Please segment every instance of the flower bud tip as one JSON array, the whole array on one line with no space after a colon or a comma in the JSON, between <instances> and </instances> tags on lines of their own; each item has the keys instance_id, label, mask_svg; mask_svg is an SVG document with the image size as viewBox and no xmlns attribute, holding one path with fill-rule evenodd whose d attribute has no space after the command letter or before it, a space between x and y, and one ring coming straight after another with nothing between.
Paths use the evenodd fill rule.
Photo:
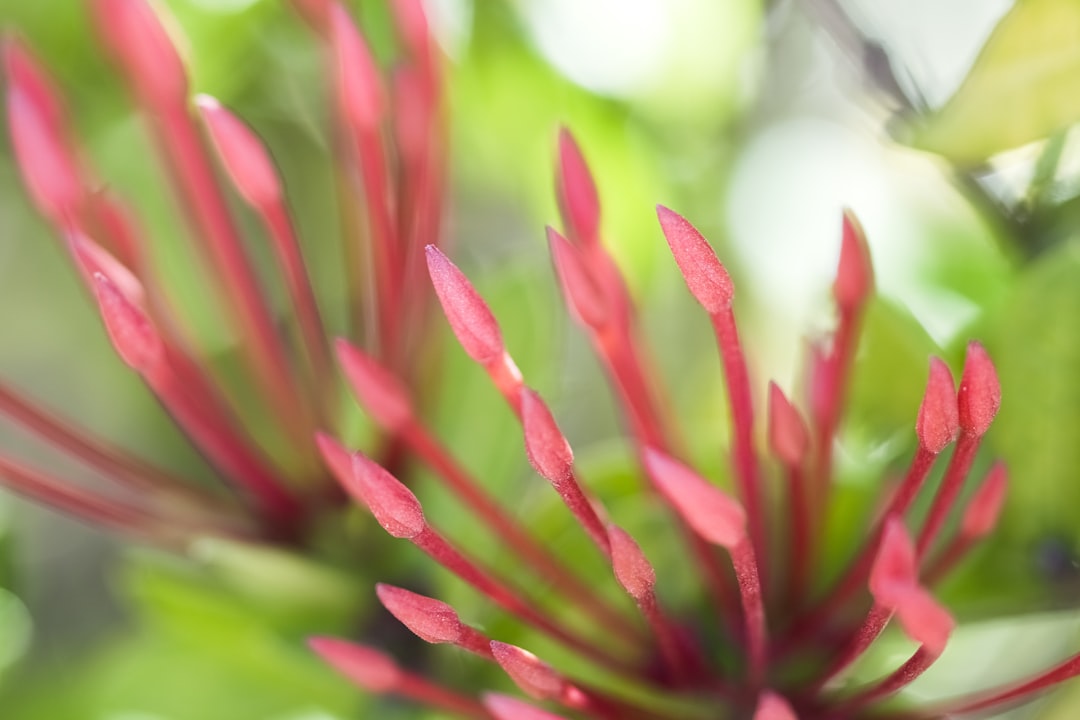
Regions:
<instances>
[{"instance_id":1,"label":"flower bud tip","mask_svg":"<svg viewBox=\"0 0 1080 720\"><path fill-rule=\"evenodd\" d=\"M244 200L255 208L262 208L280 201L281 187L276 170L263 144L251 129L211 96L199 94L194 101L203 118L214 146L228 175Z\"/></svg>"},{"instance_id":2,"label":"flower bud tip","mask_svg":"<svg viewBox=\"0 0 1080 720\"><path fill-rule=\"evenodd\" d=\"M520 392L522 419L526 450L529 461L538 474L557 486L567 480L572 473L574 459L571 447L556 423L548 407L536 392L524 386Z\"/></svg>"},{"instance_id":3,"label":"flower bud tip","mask_svg":"<svg viewBox=\"0 0 1080 720\"><path fill-rule=\"evenodd\" d=\"M379 524L393 537L411 539L423 532L427 526L420 503L412 492L383 468L359 452L352 455L352 481L345 489L367 506Z\"/></svg>"},{"instance_id":4,"label":"flower bud tip","mask_svg":"<svg viewBox=\"0 0 1080 720\"><path fill-rule=\"evenodd\" d=\"M335 348L339 363L349 384L365 411L386 430L394 431L405 425L412 416L411 400L405 387L397 377L365 353L343 339L335 340Z\"/></svg>"},{"instance_id":5,"label":"flower bud tip","mask_svg":"<svg viewBox=\"0 0 1080 720\"><path fill-rule=\"evenodd\" d=\"M426 642L437 644L444 643L454 643L460 638L462 631L462 624L458 615L448 604L395 586L380 583L376 585L376 593L380 602L388 611L411 631Z\"/></svg>"},{"instance_id":6,"label":"flower bud tip","mask_svg":"<svg viewBox=\"0 0 1080 720\"><path fill-rule=\"evenodd\" d=\"M570 234L578 243L589 244L598 241L599 211L599 204L596 186L579 147L568 129L564 127L559 130L558 144L559 160L558 164L557 193L566 225Z\"/></svg>"},{"instance_id":7,"label":"flower bud tip","mask_svg":"<svg viewBox=\"0 0 1080 720\"><path fill-rule=\"evenodd\" d=\"M489 307L463 273L435 245L428 245L425 250L430 277L449 324L462 347L473 360L482 364L492 361L502 356L504 347L500 329Z\"/></svg>"},{"instance_id":8,"label":"flower bud tip","mask_svg":"<svg viewBox=\"0 0 1080 720\"><path fill-rule=\"evenodd\" d=\"M696 533L710 542L732 550L746 537L746 513L738 502L681 463L651 448L646 448L644 455L646 469L661 492Z\"/></svg>"},{"instance_id":9,"label":"flower bud tip","mask_svg":"<svg viewBox=\"0 0 1080 720\"><path fill-rule=\"evenodd\" d=\"M564 685L562 678L548 665L531 653L516 646L492 640L490 646L495 660L522 691L534 699L541 700L559 697Z\"/></svg>"},{"instance_id":10,"label":"flower bud tip","mask_svg":"<svg viewBox=\"0 0 1080 720\"><path fill-rule=\"evenodd\" d=\"M972 341L968 346L964 367L957 396L960 426L966 433L981 437L988 430L1000 407L1001 393L999 381L996 370L985 349L980 343Z\"/></svg>"},{"instance_id":11,"label":"flower bud tip","mask_svg":"<svg viewBox=\"0 0 1080 720\"><path fill-rule=\"evenodd\" d=\"M955 388L951 373L945 363L937 358L931 358L927 387L918 414L916 425L916 432L922 447L929 452L936 455L946 448L956 437L959 431L959 415Z\"/></svg>"},{"instance_id":12,"label":"flower bud tip","mask_svg":"<svg viewBox=\"0 0 1080 720\"><path fill-rule=\"evenodd\" d=\"M661 227L680 270L692 295L712 315L728 309L733 299L734 287L729 274L717 257L714 250L693 225L680 215L663 206L657 205L657 212Z\"/></svg>"},{"instance_id":13,"label":"flower bud tip","mask_svg":"<svg viewBox=\"0 0 1080 720\"><path fill-rule=\"evenodd\" d=\"M308 646L343 675L360 687L371 692L380 693L390 692L400 683L401 671L395 662L385 654L370 647L358 645L334 638L322 637L313 637L308 639Z\"/></svg>"},{"instance_id":14,"label":"flower bud tip","mask_svg":"<svg viewBox=\"0 0 1080 720\"><path fill-rule=\"evenodd\" d=\"M769 389L768 437L770 446L778 458L788 467L797 467L803 462L809 447L809 436L807 427L798 411L790 402L779 387L774 382L770 382Z\"/></svg>"}]
</instances>

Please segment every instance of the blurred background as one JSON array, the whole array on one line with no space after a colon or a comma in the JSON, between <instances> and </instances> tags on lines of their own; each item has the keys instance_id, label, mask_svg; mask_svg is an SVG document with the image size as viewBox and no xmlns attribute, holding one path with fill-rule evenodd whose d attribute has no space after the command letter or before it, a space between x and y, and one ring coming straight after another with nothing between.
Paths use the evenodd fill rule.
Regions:
<instances>
[{"instance_id":1,"label":"blurred background","mask_svg":"<svg viewBox=\"0 0 1080 720\"><path fill-rule=\"evenodd\" d=\"M706 320L688 298L654 218L657 202L683 213L709 238L736 279L740 318L759 394L770 377L789 389L798 388L806 338L823 335L832 322L829 289L837 258L842 207L856 211L870 239L880 297L871 308L842 455L843 492L865 500L904 461L930 353L942 354L958 370L967 340L984 340L1001 373L1005 402L984 455L1004 457L1014 478L1006 515L991 544L946 591L945 601L965 622L946 658L912 690L919 696L943 695L1019 675L1076 649L1078 641L1080 468L1080 156L1070 128L1080 117L1080 10L1074 0L725 0L430 0L425 5L444 54L451 158L444 247L486 294L527 377L549 397L585 467L601 488L622 450L621 429L589 346L567 317L547 257L544 226L558 221L553 185L556 135L561 125L574 131L599 185L605 241L629 280L647 337L695 454L705 458L724 437L724 406L701 399L717 395L720 377ZM365 716L364 699L310 656L297 640L307 633L370 627L371 583L386 567L406 576L419 564L406 552L377 544L364 578L289 553L200 545L184 557L141 548L11 496L0 496L0 711L4 718L134 720L323 720L412 714L403 707ZM200 477L206 468L111 347L60 242L30 206L6 134L0 152L0 376L47 406L167 465ZM342 328L340 266L324 240L337 234L325 123L327 83L315 38L288 3L272 0L168 0L196 91L213 94L259 131L280 165L330 327ZM227 353L230 342L198 284L144 129L82 2L0 0L0 26L24 39L54 74L66 95L72 123L105 181L130 199L154 244L154 258L206 344ZM439 432L490 481L514 498L528 475L515 430L499 420L486 381L453 349L429 403ZM374 0L349 5L381 60L392 47L386 9ZM12 424L0 424L3 451L51 467L53 456ZM1076 704L1065 692L1016 716L1073 718ZM296 590L297 583L326 583L316 601ZM543 517L543 500L524 496L530 512ZM631 497L612 502L633 517Z\"/></svg>"}]
</instances>

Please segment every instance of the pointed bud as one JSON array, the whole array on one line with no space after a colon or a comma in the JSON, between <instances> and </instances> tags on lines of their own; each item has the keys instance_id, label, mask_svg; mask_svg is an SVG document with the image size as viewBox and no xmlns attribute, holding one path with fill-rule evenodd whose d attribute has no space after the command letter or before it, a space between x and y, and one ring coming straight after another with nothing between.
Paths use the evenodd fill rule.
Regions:
<instances>
[{"instance_id":1,"label":"pointed bud","mask_svg":"<svg viewBox=\"0 0 1080 720\"><path fill-rule=\"evenodd\" d=\"M7 114L12 143L24 183L38 211L54 223L62 223L81 204L84 194L76 159L72 156L55 127L51 127L42 109L33 103L29 95L13 85L7 95Z\"/></svg>"},{"instance_id":2,"label":"pointed bud","mask_svg":"<svg viewBox=\"0 0 1080 720\"><path fill-rule=\"evenodd\" d=\"M609 306L602 290L590 272L580 252L555 230L548 226L547 234L553 261L567 305L577 321L581 324L594 330L601 330L608 324L610 317Z\"/></svg>"},{"instance_id":3,"label":"pointed bud","mask_svg":"<svg viewBox=\"0 0 1080 720\"><path fill-rule=\"evenodd\" d=\"M554 714L513 697L494 693L487 693L482 696L482 701L486 709L494 716L495 720L567 720L562 716Z\"/></svg>"},{"instance_id":4,"label":"pointed bud","mask_svg":"<svg viewBox=\"0 0 1080 720\"><path fill-rule=\"evenodd\" d=\"M488 306L463 273L435 245L428 245L425 249L430 277L448 322L462 347L473 360L481 364L497 360L504 353L504 344L498 324Z\"/></svg>"},{"instance_id":5,"label":"pointed bud","mask_svg":"<svg viewBox=\"0 0 1080 720\"><path fill-rule=\"evenodd\" d=\"M102 247L78 231L73 231L66 236L68 245L76 260L78 268L82 271L85 281L92 286L94 275L101 274L108 278L121 294L137 307L145 307L146 294L143 285L131 271Z\"/></svg>"},{"instance_id":6,"label":"pointed bud","mask_svg":"<svg viewBox=\"0 0 1080 720\"><path fill-rule=\"evenodd\" d=\"M980 486L972 496L967 505L961 520L961 536L970 539L977 539L988 535L996 525L1002 511L1007 492L1008 474L1006 466L1000 461L995 463Z\"/></svg>"},{"instance_id":7,"label":"pointed bud","mask_svg":"<svg viewBox=\"0 0 1080 720\"><path fill-rule=\"evenodd\" d=\"M120 292L117 286L100 272L93 275L93 288L106 329L114 348L127 365L141 374L145 374L159 368L164 361L164 347L158 332L149 318Z\"/></svg>"},{"instance_id":8,"label":"pointed bud","mask_svg":"<svg viewBox=\"0 0 1080 720\"><path fill-rule=\"evenodd\" d=\"M678 266L692 295L711 314L721 313L730 307L734 294L734 287L731 278L708 242L685 218L663 206L657 206L657 214L663 231Z\"/></svg>"},{"instance_id":9,"label":"pointed bud","mask_svg":"<svg viewBox=\"0 0 1080 720\"><path fill-rule=\"evenodd\" d=\"M548 407L536 392L524 386L520 392L523 428L527 455L530 463L537 473L557 487L566 481L572 474L574 457L570 445L558 427Z\"/></svg>"},{"instance_id":10,"label":"pointed bud","mask_svg":"<svg viewBox=\"0 0 1080 720\"><path fill-rule=\"evenodd\" d=\"M144 0L96 0L95 7L98 25L106 42L126 73L137 95L154 110L181 108L187 103L188 87L185 68L164 24L155 13L161 8Z\"/></svg>"},{"instance_id":11,"label":"pointed bud","mask_svg":"<svg viewBox=\"0 0 1080 720\"><path fill-rule=\"evenodd\" d=\"M650 448L644 451L645 466L657 487L694 531L707 541L724 547L730 550L737 546L746 536L746 518L744 510L738 502L707 481L689 468L666 455Z\"/></svg>"},{"instance_id":12,"label":"pointed bud","mask_svg":"<svg viewBox=\"0 0 1080 720\"><path fill-rule=\"evenodd\" d=\"M766 691L760 696L757 708L752 720L798 720L797 716L787 701L779 695L771 691Z\"/></svg>"},{"instance_id":13,"label":"pointed bud","mask_svg":"<svg viewBox=\"0 0 1080 720\"><path fill-rule=\"evenodd\" d=\"M402 672L393 659L381 652L372 648L329 637L313 637L308 639L308 645L330 665L358 686L370 692L377 693L392 692L401 681Z\"/></svg>"},{"instance_id":14,"label":"pointed bud","mask_svg":"<svg viewBox=\"0 0 1080 720\"><path fill-rule=\"evenodd\" d=\"M417 594L401 588L381 583L376 585L377 596L384 607L412 632L422 639L430 643L456 643L462 634L462 624L458 615L451 606L438 600Z\"/></svg>"},{"instance_id":15,"label":"pointed bud","mask_svg":"<svg viewBox=\"0 0 1080 720\"><path fill-rule=\"evenodd\" d=\"M900 599L918 584L917 565L914 545L901 519L891 515L887 520L870 574L869 583L870 591L877 603L887 608L895 608Z\"/></svg>"},{"instance_id":16,"label":"pointed bud","mask_svg":"<svg viewBox=\"0 0 1080 720\"><path fill-rule=\"evenodd\" d=\"M555 670L531 653L516 646L492 640L491 647L494 658L507 674L524 693L535 699L542 700L560 697L566 683Z\"/></svg>"},{"instance_id":17,"label":"pointed bud","mask_svg":"<svg viewBox=\"0 0 1080 720\"><path fill-rule=\"evenodd\" d=\"M348 486L352 481L352 454L334 438L322 432L315 432L315 438L316 444L325 465L335 479L343 488Z\"/></svg>"},{"instance_id":18,"label":"pointed bud","mask_svg":"<svg viewBox=\"0 0 1080 720\"><path fill-rule=\"evenodd\" d=\"M361 453L357 452L353 454L352 480L345 489L355 498L367 506L379 524L393 537L407 539L415 538L427 528L421 505L413 493L387 471Z\"/></svg>"},{"instance_id":19,"label":"pointed bud","mask_svg":"<svg viewBox=\"0 0 1080 720\"><path fill-rule=\"evenodd\" d=\"M421 0L395 0L391 4L397 30L399 35L414 57L418 59L426 58L430 53L431 37L427 18Z\"/></svg>"},{"instance_id":20,"label":"pointed bud","mask_svg":"<svg viewBox=\"0 0 1080 720\"><path fill-rule=\"evenodd\" d=\"M937 358L931 358L929 375L926 390L918 414L916 425L916 432L922 447L929 452L936 455L946 448L957 437L959 430L959 418L955 388L951 373L945 363Z\"/></svg>"},{"instance_id":21,"label":"pointed bud","mask_svg":"<svg viewBox=\"0 0 1080 720\"><path fill-rule=\"evenodd\" d=\"M334 55L334 71L338 100L343 114L347 121L366 131L377 131L382 113L382 95L378 70L367 44L343 6L337 2L330 8L330 34Z\"/></svg>"},{"instance_id":22,"label":"pointed bud","mask_svg":"<svg viewBox=\"0 0 1080 720\"><path fill-rule=\"evenodd\" d=\"M950 613L943 607L923 588L917 587L902 596L896 608L897 616L906 634L913 640L923 645L928 653L935 657L942 653L955 626L955 622Z\"/></svg>"},{"instance_id":23,"label":"pointed bud","mask_svg":"<svg viewBox=\"0 0 1080 720\"><path fill-rule=\"evenodd\" d=\"M343 339L336 339L335 344L338 359L346 379L365 412L387 431L394 431L403 427L413 417L411 400L408 391L400 380L388 370L369 356Z\"/></svg>"},{"instance_id":24,"label":"pointed bud","mask_svg":"<svg viewBox=\"0 0 1080 720\"><path fill-rule=\"evenodd\" d=\"M24 95L50 130L57 133L64 125L64 112L60 96L48 74L29 50L13 37L7 36L0 43L0 50L3 56L3 63L9 91Z\"/></svg>"},{"instance_id":25,"label":"pointed bud","mask_svg":"<svg viewBox=\"0 0 1080 720\"><path fill-rule=\"evenodd\" d=\"M986 351L980 343L974 341L969 343L957 398L959 409L959 420L961 428L971 435L982 436L989 428L1000 407L1001 396L1000 385L995 368Z\"/></svg>"},{"instance_id":26,"label":"pointed bud","mask_svg":"<svg viewBox=\"0 0 1080 720\"><path fill-rule=\"evenodd\" d=\"M862 305L873 291L874 284L873 271L869 249L862 226L851 210L845 209L843 213L842 230L842 241L837 273L833 288L834 296L839 307L847 309L854 309Z\"/></svg>"},{"instance_id":27,"label":"pointed bud","mask_svg":"<svg viewBox=\"0 0 1080 720\"><path fill-rule=\"evenodd\" d=\"M798 411L774 382L770 382L769 389L768 437L770 446L774 454L788 467L797 467L801 465L809 449L809 434L805 423Z\"/></svg>"},{"instance_id":28,"label":"pointed bud","mask_svg":"<svg viewBox=\"0 0 1080 720\"><path fill-rule=\"evenodd\" d=\"M614 573L618 582L637 603L648 602L653 595L656 582L655 570L633 538L626 531L614 525L608 525L608 535L611 547L611 557Z\"/></svg>"},{"instance_id":29,"label":"pointed bud","mask_svg":"<svg viewBox=\"0 0 1080 720\"><path fill-rule=\"evenodd\" d=\"M248 126L221 105L215 98L200 93L196 98L195 102L201 113L214 146L224 168L237 190L246 202L257 208L263 208L277 203L281 197L281 187L275 166L262 142Z\"/></svg>"},{"instance_id":30,"label":"pointed bud","mask_svg":"<svg viewBox=\"0 0 1080 720\"><path fill-rule=\"evenodd\" d=\"M585 245L598 242L598 234L600 207L595 183L578 145L569 131L564 127L559 130L558 146L559 154L557 186L557 194L564 219L570 235L577 243Z\"/></svg>"}]
</instances>

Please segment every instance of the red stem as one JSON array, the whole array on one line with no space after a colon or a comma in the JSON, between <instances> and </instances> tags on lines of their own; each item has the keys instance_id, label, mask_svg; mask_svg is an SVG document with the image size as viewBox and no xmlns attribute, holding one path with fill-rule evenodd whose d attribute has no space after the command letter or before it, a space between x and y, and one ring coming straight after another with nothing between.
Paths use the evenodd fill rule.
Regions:
<instances>
[{"instance_id":1,"label":"red stem","mask_svg":"<svg viewBox=\"0 0 1080 720\"><path fill-rule=\"evenodd\" d=\"M809 589L810 567L814 555L811 551L811 526L812 510L806 490L806 478L802 468L796 465L787 468L789 507L791 526L789 568L790 581L788 595L791 606L796 607L803 602Z\"/></svg>"},{"instance_id":2,"label":"red stem","mask_svg":"<svg viewBox=\"0 0 1080 720\"><path fill-rule=\"evenodd\" d=\"M732 458L736 483L747 514L749 531L763 575L765 574L767 551L767 535L761 495L762 491L757 455L754 448L753 430L754 426L752 397L745 357L739 339L733 311L729 307L724 311L710 315L723 366L732 419Z\"/></svg>"},{"instance_id":3,"label":"red stem","mask_svg":"<svg viewBox=\"0 0 1080 720\"><path fill-rule=\"evenodd\" d=\"M919 717L939 717L968 714L987 709L999 707L1020 700L1025 700L1029 696L1049 688L1064 681L1080 675L1080 652L1055 666L1025 681L1003 688L994 689L963 698L948 701L937 707L928 709L925 713L919 713Z\"/></svg>"},{"instance_id":4,"label":"red stem","mask_svg":"<svg viewBox=\"0 0 1080 720\"><path fill-rule=\"evenodd\" d=\"M432 708L436 708L478 720L490 720L491 715L480 702L436 684L417 674L403 671L391 692Z\"/></svg>"},{"instance_id":5,"label":"red stem","mask_svg":"<svg viewBox=\"0 0 1080 720\"><path fill-rule=\"evenodd\" d=\"M898 692L922 675L940 657L927 651L924 647L920 647L904 664L888 676L868 686L842 701L834 710L836 718L850 718L857 710Z\"/></svg>"},{"instance_id":6,"label":"red stem","mask_svg":"<svg viewBox=\"0 0 1080 720\"><path fill-rule=\"evenodd\" d=\"M731 556L741 596L746 634L746 641L749 659L749 682L755 688L760 687L764 681L767 662L767 630L759 567L752 542L747 538L731 549Z\"/></svg>"},{"instance_id":7,"label":"red stem","mask_svg":"<svg viewBox=\"0 0 1080 720\"><path fill-rule=\"evenodd\" d=\"M919 534L916 544L916 553L919 558L923 558L941 530L956 501L971 467L981 441L981 437L963 431L957 444L952 458L936 494L924 524Z\"/></svg>"},{"instance_id":8,"label":"red stem","mask_svg":"<svg viewBox=\"0 0 1080 720\"><path fill-rule=\"evenodd\" d=\"M875 603L869 612L865 620L851 640L836 658L829 664L812 685L814 691L819 691L833 678L845 669L863 654L884 629L893 614L893 610Z\"/></svg>"}]
</instances>

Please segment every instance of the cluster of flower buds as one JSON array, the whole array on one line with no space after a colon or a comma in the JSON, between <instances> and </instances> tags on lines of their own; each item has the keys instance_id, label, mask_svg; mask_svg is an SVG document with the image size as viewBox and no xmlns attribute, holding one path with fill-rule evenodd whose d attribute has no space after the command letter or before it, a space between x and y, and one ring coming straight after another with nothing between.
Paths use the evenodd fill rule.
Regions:
<instances>
[{"instance_id":1,"label":"cluster of flower buds","mask_svg":"<svg viewBox=\"0 0 1080 720\"><path fill-rule=\"evenodd\" d=\"M1007 475L1002 463L969 480L978 448L1000 405L1000 389L992 362L980 343L969 344L958 391L947 364L934 357L915 427L917 449L904 477L884 491L876 514L866 521L865 541L833 584L823 584L821 541L835 472L833 455L865 310L874 286L867 243L855 217L845 212L838 272L832 289L839 315L836 331L811 349L805 414L773 383L767 391L768 464L756 446L753 392L733 312L734 283L707 241L684 217L658 207L660 227L692 295L709 315L718 345L731 415L730 461L734 496L693 469L660 402L657 378L649 374L626 285L599 239L599 207L594 182L573 139L562 133L557 187L567 234L547 231L552 257L570 313L592 341L621 408L644 483L641 491L657 498L684 549L682 566L654 568L642 550L654 538L630 536L580 478L570 446L542 398L527 385L504 344L498 320L467 278L438 248L427 247L428 271L448 322L464 351L487 373L519 423L529 463L553 488L623 592L623 603L583 577L536 539L510 509L501 506L425 426L403 381L371 355L340 341L338 359L359 403L373 419L398 436L514 558L513 576L475 559L430 523L415 493L372 459L322 435L319 447L338 480L392 537L406 539L482 596L593 671L565 672L523 648L502 641L465 622L451 605L403 588L379 584L376 594L384 607L423 641L456 646L498 666L530 700L452 687L402 666L374 647L331 638L312 639L314 650L369 692L396 695L464 717L505 719L742 717L771 720L879 717L890 701L898 717L927 718L979 713L1020 703L1080 671L1080 655L1023 682L917 708L892 699L942 656L955 622L929 589L994 528L1006 494ZM893 619L917 649L894 673L856 687L845 676ZM673 611L657 596L658 574L696 576L700 588L698 612ZM558 594L560 607L573 606L588 625L545 610L536 593L542 588ZM936 465L944 465L937 486L925 483ZM918 496L928 494L925 513L912 510ZM765 482L770 466L780 474L778 483ZM716 620L717 633L700 632Z\"/></svg>"},{"instance_id":2,"label":"cluster of flower buds","mask_svg":"<svg viewBox=\"0 0 1080 720\"><path fill-rule=\"evenodd\" d=\"M0 382L0 412L95 472L102 483L83 487L0 456L0 482L19 493L84 519L168 545L207 533L288 539L300 537L320 509L342 498L319 460L313 431L340 424L338 379L327 331L286 199L286 187L268 151L253 130L210 96L192 96L185 66L163 23L146 0L94 0L92 7L104 43L115 60L150 133L191 240L205 267L205 293L215 299L235 342L241 371L225 372L192 335L190 319L164 291L150 252L150 239L122 199L101 184L72 133L60 95L40 63L15 37L3 41L7 113L13 147L31 200L59 234L97 307L119 357L139 375L182 431L219 474L229 493L211 492L63 420L31 399ZM406 379L417 373L415 358L434 304L429 292L403 292L424 274L422 247L438 243L446 156L439 61L419 0L394 0L393 7L401 61L384 76L347 12L336 2L296 2L318 36L332 90L332 156L342 217L342 267L347 268L349 334ZM273 259L272 273L260 278L232 206L234 193L260 223ZM285 288L289 316L278 318L267 300L271 283Z\"/></svg>"}]
</instances>

